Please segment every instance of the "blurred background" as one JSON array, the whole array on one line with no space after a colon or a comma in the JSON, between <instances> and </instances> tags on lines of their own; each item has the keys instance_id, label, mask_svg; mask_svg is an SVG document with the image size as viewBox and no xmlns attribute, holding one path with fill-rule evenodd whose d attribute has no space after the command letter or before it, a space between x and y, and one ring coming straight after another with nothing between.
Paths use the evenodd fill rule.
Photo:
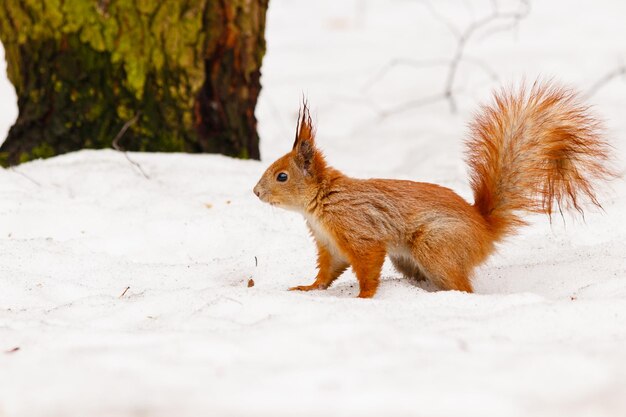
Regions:
<instances>
[{"instance_id":1,"label":"blurred background","mask_svg":"<svg viewBox=\"0 0 626 417\"><path fill-rule=\"evenodd\" d=\"M300 100L305 96L309 99L318 123L320 143L333 161L341 161L342 168L366 170L369 175L414 175L412 168L424 162L432 167L430 180L445 180L445 173L459 169L460 147L467 123L480 102L487 100L493 89L539 78L553 78L580 91L596 104L614 133L624 128L620 111L626 93L623 19L626 14L626 6L620 1L605 0L592 4L582 1L533 2L529 0L466 0L460 1L378 0L317 1L273 0L267 11L266 29L267 51L262 64L261 92L256 110L262 158L269 162L288 149ZM0 137L4 138L17 115L15 92L7 80L3 61L0 68ZM444 158L430 145L449 139Z\"/></svg>"},{"instance_id":2,"label":"blurred background","mask_svg":"<svg viewBox=\"0 0 626 417\"><path fill-rule=\"evenodd\" d=\"M536 80L552 78L581 92L606 121L616 147L623 149L623 133L626 129L623 113L626 97L626 78L623 74L626 55L623 20L626 15L626 4L609 0L592 4L582 1L497 1L423 1L413 0L381 1L361 0L337 2L325 1L311 3L294 1L274 2L270 5L267 29L268 51L263 68L263 86L258 109L262 156L269 161L288 149L298 101L302 93L308 97L317 117L320 143L332 162L336 161L353 174L390 177L401 176L448 184L458 190L466 185L454 182L454 177L465 178L461 152L467 124L480 103L489 99L493 89Z\"/></svg>"}]
</instances>

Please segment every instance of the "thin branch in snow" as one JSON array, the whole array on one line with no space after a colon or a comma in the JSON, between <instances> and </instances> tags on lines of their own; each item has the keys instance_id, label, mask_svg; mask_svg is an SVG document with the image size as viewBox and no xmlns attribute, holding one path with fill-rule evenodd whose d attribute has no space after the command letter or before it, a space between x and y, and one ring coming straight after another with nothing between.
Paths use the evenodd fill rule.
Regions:
<instances>
[{"instance_id":1,"label":"thin branch in snow","mask_svg":"<svg viewBox=\"0 0 626 417\"><path fill-rule=\"evenodd\" d=\"M114 139L112 143L112 147L116 150L122 152L129 163L135 167L146 179L150 179L149 175L144 171L140 164L133 160L129 157L127 152L120 146L119 142L123 136L130 127L137 122L141 114L141 111L138 111L134 117L126 122L120 130Z\"/></svg>"},{"instance_id":2,"label":"thin branch in snow","mask_svg":"<svg viewBox=\"0 0 626 417\"><path fill-rule=\"evenodd\" d=\"M39 187L41 187L41 183L40 183L29 176L22 172L17 170L16 168L12 166L12 167L9 168L9 170L25 178L34 184Z\"/></svg>"},{"instance_id":3,"label":"thin branch in snow","mask_svg":"<svg viewBox=\"0 0 626 417\"><path fill-rule=\"evenodd\" d=\"M120 295L118 298L120 298L120 299L124 297L124 296L130 288L130 286L127 286L124 290Z\"/></svg>"},{"instance_id":4,"label":"thin branch in snow","mask_svg":"<svg viewBox=\"0 0 626 417\"><path fill-rule=\"evenodd\" d=\"M588 90L585 94L585 98L590 98L606 85L612 81L616 78L623 76L626 80L626 65L622 65L608 72L598 79Z\"/></svg>"}]
</instances>

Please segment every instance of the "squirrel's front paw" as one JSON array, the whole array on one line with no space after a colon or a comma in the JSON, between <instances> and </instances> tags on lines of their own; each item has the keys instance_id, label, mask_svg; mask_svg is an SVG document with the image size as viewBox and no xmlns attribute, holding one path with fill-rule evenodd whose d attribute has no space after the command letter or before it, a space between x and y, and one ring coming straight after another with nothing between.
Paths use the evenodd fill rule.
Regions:
<instances>
[{"instance_id":1,"label":"squirrel's front paw","mask_svg":"<svg viewBox=\"0 0 626 417\"><path fill-rule=\"evenodd\" d=\"M309 285L297 286L289 288L290 291L310 291L312 290L325 289L319 285L315 284L311 284L313 285Z\"/></svg>"}]
</instances>

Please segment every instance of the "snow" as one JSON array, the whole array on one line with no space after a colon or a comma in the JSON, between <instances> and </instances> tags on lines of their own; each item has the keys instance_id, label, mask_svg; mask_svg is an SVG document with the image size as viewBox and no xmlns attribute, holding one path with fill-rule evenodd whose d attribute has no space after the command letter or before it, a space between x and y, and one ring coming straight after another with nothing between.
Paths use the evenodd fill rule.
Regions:
<instances>
[{"instance_id":1,"label":"snow","mask_svg":"<svg viewBox=\"0 0 626 417\"><path fill-rule=\"evenodd\" d=\"M121 154L111 150L79 152L0 170L0 416L393 416L624 416L626 407L626 184L619 178L603 194L604 211L589 210L584 218L536 218L475 273L475 294L441 291L406 281L386 263L379 292L373 300L359 300L355 276L349 271L329 290L295 294L286 288L312 282L315 271L315 248L299 215L261 204L250 191L267 165L291 147L297 105L303 92L309 97L318 125L318 141L332 164L351 175L405 178L441 183L471 198L461 152L466 125L477 105L494 87L526 77L553 75L585 92L624 58L623 2L533 2L530 14L517 28L475 40L468 45L468 54L489 64L501 78L493 81L477 66L461 65L457 114L443 101L379 119L377 111L441 91L446 68L397 67L376 80L376 74L393 58L441 59L452 55L455 40L443 23L434 19L423 2L370 0L337 1L272 0L268 20L268 51L263 70L263 90L257 112L262 140L263 162L235 160L215 155L129 154L151 177L146 180ZM626 123L623 113L626 84L617 78L591 97L595 112L606 119L607 131L615 147L617 168L624 169ZM450 1L432 3L460 29L488 9L488 3L474 2L470 9ZM15 119L15 98L6 79L0 79L0 135Z\"/></svg>"},{"instance_id":2,"label":"snow","mask_svg":"<svg viewBox=\"0 0 626 417\"><path fill-rule=\"evenodd\" d=\"M0 42L0 145L3 141L8 133L10 127L14 122L17 117L17 98L13 87L8 80L6 74L6 63L4 49Z\"/></svg>"}]
</instances>

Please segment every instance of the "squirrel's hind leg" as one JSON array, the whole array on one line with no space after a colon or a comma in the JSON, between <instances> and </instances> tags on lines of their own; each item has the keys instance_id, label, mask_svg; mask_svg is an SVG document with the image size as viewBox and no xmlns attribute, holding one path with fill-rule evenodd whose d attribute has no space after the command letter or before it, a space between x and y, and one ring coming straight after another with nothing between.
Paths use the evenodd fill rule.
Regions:
<instances>
[{"instance_id":1,"label":"squirrel's hind leg","mask_svg":"<svg viewBox=\"0 0 626 417\"><path fill-rule=\"evenodd\" d=\"M418 241L413 244L412 253L427 279L444 290L454 290L472 293L473 289L469 277L469 272L465 266L462 259L462 255L454 252L453 248L444 244L440 247L433 247L433 245L423 241Z\"/></svg>"},{"instance_id":2,"label":"squirrel's hind leg","mask_svg":"<svg viewBox=\"0 0 626 417\"><path fill-rule=\"evenodd\" d=\"M396 270L402 274L406 278L418 281L423 281L428 279L421 270L417 262L413 259L402 256L390 256L390 259Z\"/></svg>"}]
</instances>

